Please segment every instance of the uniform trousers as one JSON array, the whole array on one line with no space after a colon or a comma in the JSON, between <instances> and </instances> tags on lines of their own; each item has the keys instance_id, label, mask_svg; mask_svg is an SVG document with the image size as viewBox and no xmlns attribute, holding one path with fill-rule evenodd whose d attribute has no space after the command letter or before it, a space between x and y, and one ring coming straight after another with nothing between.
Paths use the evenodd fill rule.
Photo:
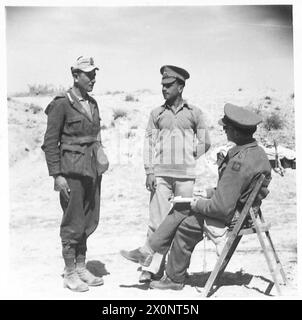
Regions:
<instances>
[{"instance_id":1,"label":"uniform trousers","mask_svg":"<svg viewBox=\"0 0 302 320\"><path fill-rule=\"evenodd\" d=\"M164 254L170 249L170 251L166 267L166 275L175 282L184 283L186 270L189 266L192 253L197 243L203 239L203 233L204 217L200 214L192 212L189 207L189 204L176 204L174 209L165 219L153 235L149 239L149 245L152 250L159 253Z\"/></svg>"},{"instance_id":2,"label":"uniform trousers","mask_svg":"<svg viewBox=\"0 0 302 320\"><path fill-rule=\"evenodd\" d=\"M99 178L93 179L89 177L66 177L66 179L70 189L70 197L68 201L63 197L62 193L60 193L60 201L63 211L63 215L60 227L60 234L62 245L62 254L66 265L76 262L83 262L85 259L87 248L87 238L96 230L99 220L100 203L101 181L102 175Z\"/></svg>"},{"instance_id":3,"label":"uniform trousers","mask_svg":"<svg viewBox=\"0 0 302 320\"><path fill-rule=\"evenodd\" d=\"M194 183L195 179L182 178L159 176L157 176L156 179L157 186L155 191L151 193L150 197L149 210L149 220L148 225L147 240L145 245L148 249L148 239L158 228L167 216L171 208L171 203L169 200L174 196L191 197L193 192ZM165 257L155 257L149 267L144 267L142 269L153 273L157 273L164 265L165 261Z\"/></svg>"}]
</instances>

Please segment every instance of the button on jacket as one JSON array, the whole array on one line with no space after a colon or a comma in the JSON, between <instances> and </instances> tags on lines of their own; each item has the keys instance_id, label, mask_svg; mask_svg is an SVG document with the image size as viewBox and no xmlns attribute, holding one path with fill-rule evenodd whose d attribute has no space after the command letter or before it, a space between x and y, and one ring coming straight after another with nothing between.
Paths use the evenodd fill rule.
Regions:
<instances>
[{"instance_id":1,"label":"button on jacket","mask_svg":"<svg viewBox=\"0 0 302 320\"><path fill-rule=\"evenodd\" d=\"M181 178L195 178L195 173L196 159L208 150L210 146L210 139L204 121L202 111L194 106L190 105L184 100L182 105L174 112L171 107L165 104L153 110L150 115L145 135L144 156L144 163L146 174L153 173L157 176L165 176Z\"/></svg>"},{"instance_id":2,"label":"button on jacket","mask_svg":"<svg viewBox=\"0 0 302 320\"><path fill-rule=\"evenodd\" d=\"M50 176L59 174L68 175L76 175L94 177L96 176L98 167L97 162L97 150L101 147L100 130L100 120L97 102L87 94L87 98L91 107L92 117L89 116L71 89L63 95L56 97L47 107L45 111L48 117L47 127L42 148L45 153L46 160Z\"/></svg>"},{"instance_id":3,"label":"button on jacket","mask_svg":"<svg viewBox=\"0 0 302 320\"><path fill-rule=\"evenodd\" d=\"M241 146L237 145L229 150L226 157L219 167L219 181L211 199L199 199L197 203L197 208L198 212L208 217L219 220L227 224L231 222L237 204L242 207L247 199L247 197L254 185L251 182L255 181L259 174L263 173L269 182L271 175L271 167L265 152L257 143L254 139L249 143ZM268 192L267 189L261 191L264 198Z\"/></svg>"}]
</instances>

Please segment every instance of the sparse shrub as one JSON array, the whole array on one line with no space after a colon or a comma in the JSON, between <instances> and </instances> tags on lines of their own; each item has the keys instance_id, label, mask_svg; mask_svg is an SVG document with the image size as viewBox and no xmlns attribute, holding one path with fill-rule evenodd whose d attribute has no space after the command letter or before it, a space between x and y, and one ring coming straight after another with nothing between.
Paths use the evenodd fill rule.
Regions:
<instances>
[{"instance_id":1,"label":"sparse shrub","mask_svg":"<svg viewBox=\"0 0 302 320\"><path fill-rule=\"evenodd\" d=\"M7 97L7 101L11 101L11 97Z\"/></svg>"},{"instance_id":2,"label":"sparse shrub","mask_svg":"<svg viewBox=\"0 0 302 320\"><path fill-rule=\"evenodd\" d=\"M129 128L132 129L137 129L139 127L137 125L133 125Z\"/></svg>"},{"instance_id":3,"label":"sparse shrub","mask_svg":"<svg viewBox=\"0 0 302 320\"><path fill-rule=\"evenodd\" d=\"M29 106L29 110L30 110L34 113L32 114L37 114L38 112L43 111L42 107L33 103L32 102Z\"/></svg>"},{"instance_id":4,"label":"sparse shrub","mask_svg":"<svg viewBox=\"0 0 302 320\"><path fill-rule=\"evenodd\" d=\"M293 92L290 96L291 99L294 99L294 94Z\"/></svg>"},{"instance_id":5,"label":"sparse shrub","mask_svg":"<svg viewBox=\"0 0 302 320\"><path fill-rule=\"evenodd\" d=\"M113 95L122 94L125 92L123 91L115 90L117 91L113 91L112 93Z\"/></svg>"},{"instance_id":6,"label":"sparse shrub","mask_svg":"<svg viewBox=\"0 0 302 320\"><path fill-rule=\"evenodd\" d=\"M21 97L42 95L48 95L53 96L61 94L61 93L66 91L66 88L65 88L61 86L56 87L50 84L43 84L45 85L37 84L31 84L29 85L28 86L28 91L26 92L18 92L13 94L13 96L17 97Z\"/></svg>"},{"instance_id":7,"label":"sparse shrub","mask_svg":"<svg viewBox=\"0 0 302 320\"><path fill-rule=\"evenodd\" d=\"M115 120L119 118L122 118L127 117L127 112L125 110L121 109L114 109L113 112L113 119Z\"/></svg>"},{"instance_id":8,"label":"sparse shrub","mask_svg":"<svg viewBox=\"0 0 302 320\"><path fill-rule=\"evenodd\" d=\"M125 136L128 140L130 137L134 137L135 136L135 132L134 132L130 130L127 132L126 132Z\"/></svg>"},{"instance_id":9,"label":"sparse shrub","mask_svg":"<svg viewBox=\"0 0 302 320\"><path fill-rule=\"evenodd\" d=\"M129 94L127 94L125 98L125 101L131 102L132 101L138 101L134 99L136 98L133 97L133 95Z\"/></svg>"},{"instance_id":10,"label":"sparse shrub","mask_svg":"<svg viewBox=\"0 0 302 320\"><path fill-rule=\"evenodd\" d=\"M100 129L101 127L101 130L106 130L108 127L105 125L101 125Z\"/></svg>"},{"instance_id":11,"label":"sparse shrub","mask_svg":"<svg viewBox=\"0 0 302 320\"><path fill-rule=\"evenodd\" d=\"M243 89L242 88L238 88L238 91L242 91Z\"/></svg>"},{"instance_id":12,"label":"sparse shrub","mask_svg":"<svg viewBox=\"0 0 302 320\"><path fill-rule=\"evenodd\" d=\"M104 94L109 95L113 95L122 94L125 92L123 91L118 91L120 90L112 91L108 91L110 90L106 91L106 93Z\"/></svg>"},{"instance_id":13,"label":"sparse shrub","mask_svg":"<svg viewBox=\"0 0 302 320\"><path fill-rule=\"evenodd\" d=\"M270 115L265 118L264 123L264 128L268 130L269 131L272 129L278 130L276 129L282 129L284 125L284 121L280 116L279 114L275 113L271 113Z\"/></svg>"},{"instance_id":14,"label":"sparse shrub","mask_svg":"<svg viewBox=\"0 0 302 320\"><path fill-rule=\"evenodd\" d=\"M271 100L271 97L269 96L265 96L264 99L267 100Z\"/></svg>"}]
</instances>

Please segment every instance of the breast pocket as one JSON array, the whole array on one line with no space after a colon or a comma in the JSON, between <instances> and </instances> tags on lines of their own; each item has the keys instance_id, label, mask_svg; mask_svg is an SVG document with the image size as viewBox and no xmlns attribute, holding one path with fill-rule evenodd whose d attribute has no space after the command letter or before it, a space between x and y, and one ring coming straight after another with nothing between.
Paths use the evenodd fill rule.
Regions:
<instances>
[{"instance_id":1,"label":"breast pocket","mask_svg":"<svg viewBox=\"0 0 302 320\"><path fill-rule=\"evenodd\" d=\"M71 132L71 134L79 131L82 130L82 125L83 127L82 121L83 121L82 117L75 117L66 120L67 125L67 129L70 134Z\"/></svg>"}]
</instances>

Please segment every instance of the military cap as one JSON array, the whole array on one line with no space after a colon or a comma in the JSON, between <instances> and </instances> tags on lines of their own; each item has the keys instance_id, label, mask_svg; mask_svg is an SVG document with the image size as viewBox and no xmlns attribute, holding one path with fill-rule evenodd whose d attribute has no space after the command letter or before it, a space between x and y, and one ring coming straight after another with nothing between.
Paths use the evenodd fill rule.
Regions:
<instances>
[{"instance_id":1,"label":"military cap","mask_svg":"<svg viewBox=\"0 0 302 320\"><path fill-rule=\"evenodd\" d=\"M218 121L219 124L223 126L230 125L241 129L245 129L247 130L255 128L262 120L258 115L242 107L234 105L230 103L226 103L224 107L224 117Z\"/></svg>"},{"instance_id":2,"label":"military cap","mask_svg":"<svg viewBox=\"0 0 302 320\"><path fill-rule=\"evenodd\" d=\"M179 67L178 67L171 65L165 65L160 68L160 72L162 75L162 79L161 84L167 84L172 83L177 79L179 79L183 81L183 82L190 77L189 73L185 70Z\"/></svg>"},{"instance_id":3,"label":"military cap","mask_svg":"<svg viewBox=\"0 0 302 320\"><path fill-rule=\"evenodd\" d=\"M80 58L79 56L73 65L72 64L71 70L80 70L84 72L89 72L96 69L96 70L100 70L99 69L98 67L94 65L94 59L91 57L86 57L80 56Z\"/></svg>"}]
</instances>

